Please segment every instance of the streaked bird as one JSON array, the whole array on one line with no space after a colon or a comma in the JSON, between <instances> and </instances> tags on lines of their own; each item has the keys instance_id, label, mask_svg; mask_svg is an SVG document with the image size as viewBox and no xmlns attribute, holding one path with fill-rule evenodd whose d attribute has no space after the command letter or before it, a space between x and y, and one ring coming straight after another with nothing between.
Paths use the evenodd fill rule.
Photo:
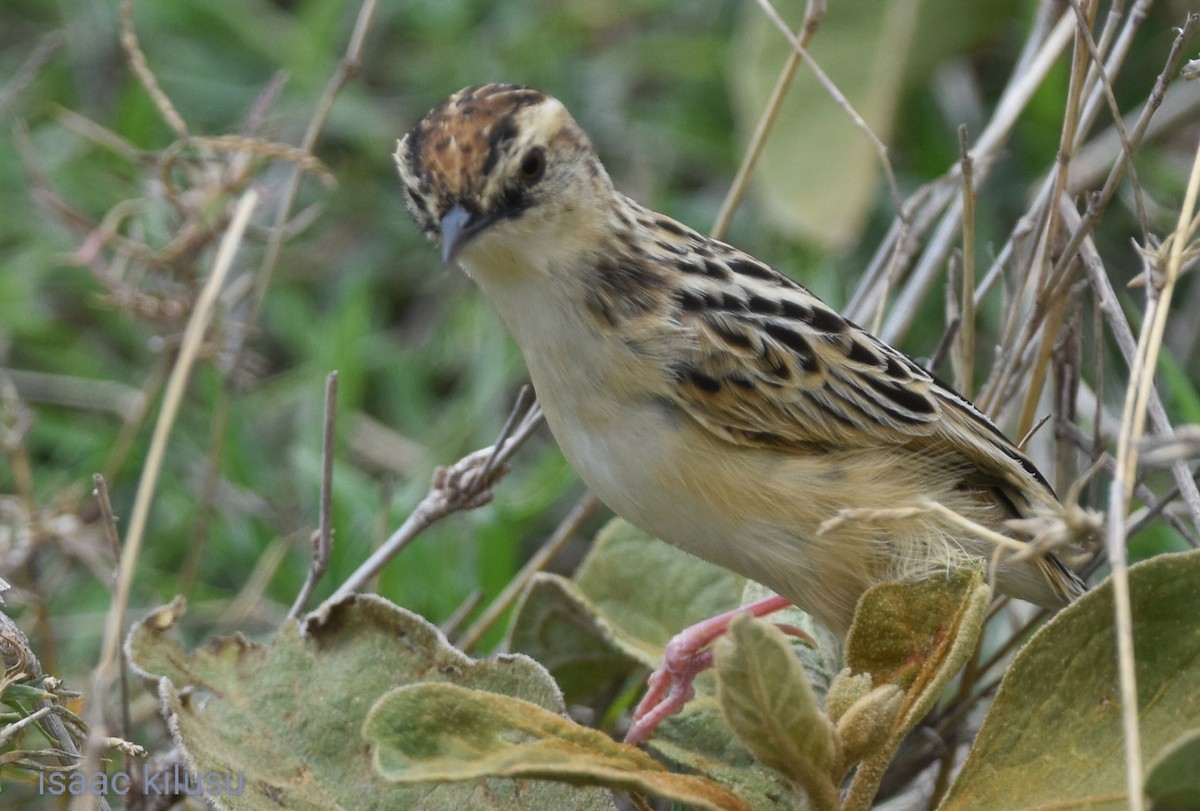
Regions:
<instances>
[{"instance_id":1,"label":"streaked bird","mask_svg":"<svg viewBox=\"0 0 1200 811\"><path fill-rule=\"evenodd\" d=\"M467 87L436 106L400 141L395 156L409 209L420 230L440 245L442 264L461 266L494 305L522 351L547 422L568 461L592 490L621 517L666 542L762 583L839 633L847 631L859 596L876 583L942 573L971 556L991 558L995 547L922 507L934 501L976 524L1011 535L1004 522L1058 507L1056 496L1036 467L977 409L906 356L834 311L799 284L753 257L636 203L616 190L588 138L559 101L534 89L499 83ZM1061 606L1083 592L1083 583L1051 553L1001 559L994 572L999 591L1047 607ZM673 710L690 687L679 683L670 689ZM668 691L661 678L652 705ZM879 520L855 520L874 511Z\"/></svg>"}]
</instances>

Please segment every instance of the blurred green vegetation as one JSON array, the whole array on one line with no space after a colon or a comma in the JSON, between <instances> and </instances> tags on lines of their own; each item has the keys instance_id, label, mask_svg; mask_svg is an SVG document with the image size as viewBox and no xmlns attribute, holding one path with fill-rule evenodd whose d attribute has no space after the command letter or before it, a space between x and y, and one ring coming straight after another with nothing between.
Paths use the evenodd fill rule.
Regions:
<instances>
[{"instance_id":1,"label":"blurred green vegetation","mask_svg":"<svg viewBox=\"0 0 1200 811\"><path fill-rule=\"evenodd\" d=\"M754 4L733 2L675 3L664 0L415 1L381 4L368 36L361 73L342 90L316 152L338 181L332 190L306 179L297 211L314 205L312 223L286 243L241 369L222 368L222 335L214 335L214 354L198 366L171 442L134 588L133 616L186 588L202 623L216 624L274 543L287 544L283 563L266 581L262 611L239 621L251 633L273 627L300 587L308 565L308 535L316 523L324 376L340 371L334 498L335 551L318 599L344 579L425 494L433 467L492 442L524 377L520 357L499 323L461 274L444 272L407 217L391 161L395 140L437 101L470 82L501 80L536 85L561 98L588 131L621 190L704 231L710 225L740 159L727 76L739 55L732 42ZM101 381L132 398L169 359L182 327L136 316L116 305L89 270L69 260L95 224L122 200L145 201L159 179L141 162L88 138L64 111L80 113L140 150L163 150L176 138L124 61L117 2L5 0L0 15L0 368L58 375L95 385L82 405L61 402L61 380L45 395L23 395L34 420L25 441L42 519L75 514L91 531L78 536L107 564L90 494L93 472L107 473L117 516L128 516L150 432L143 426L118 458L123 421L98 393ZM280 71L287 79L258 134L297 144L348 40L359 5L331 0L143 0L135 4L136 28L150 67L194 134L237 133L265 87ZM582 490L545 432L523 450L491 506L446 520L424 534L380 577L382 593L438 623L476 590L494 596ZM15 571L2 571L19 589L9 604L53 672L78 679L93 666L108 598L106 571L75 564L87 557L67 542L39 541ZM753 201L740 210L727 239L778 265L836 304L842 304L893 213L883 186L859 246L832 256L769 231ZM1002 234L1058 142L1066 72L1040 92L980 203L979 244ZM906 192L943 171L957 155L955 107L933 78L939 66L926 66L908 83L894 130L893 161ZM1014 3L939 67L967 67L985 109L995 104L1033 5ZM1127 100L1145 97L1182 6L1167 3L1156 9L1120 90ZM229 379L237 380L219 461L219 485L211 511L202 503L215 405ZM369 460L353 444L354 425L364 417L387 427L408 450ZM1175 155L1146 158L1158 200L1178 200L1183 182ZM942 332L942 302L933 296L908 348L915 354L931 354ZM1170 389L1182 408L1195 411L1197 361L1177 357ZM1138 271L1128 232L1113 229L1110 238L1126 279ZM40 44L57 48L24 87L12 83ZM51 188L91 223L67 223L44 192ZM234 272L252 272L262 252L262 240L244 245ZM0 459L0 494L18 491L18 471ZM264 167L259 180L277 192L287 164ZM178 292L178 280L141 280L167 298ZM170 238L166 215L161 230L142 234L153 245ZM32 612L22 589L39 594L45 605ZM1171 204L1154 224L1171 222ZM195 267L211 267L211 248Z\"/></svg>"},{"instance_id":2,"label":"blurred green vegetation","mask_svg":"<svg viewBox=\"0 0 1200 811\"><path fill-rule=\"evenodd\" d=\"M345 578L425 494L433 467L493 441L524 376L519 356L497 321L462 277L439 270L435 253L410 225L390 159L396 139L439 99L468 83L497 79L541 85L563 97L586 124L623 183L647 201L710 218L735 163L729 107L721 101L734 3L689 8L667 3L418 3L382 4L369 34L361 72L341 93L316 151L338 180L332 192L307 179L297 209L320 208L311 225L286 243L233 396L219 464L220 482L211 514L203 507L203 483L211 455L213 411L227 378L218 357L198 366L169 448L134 592L134 614L187 588L195 613L211 623L240 591L268 546L282 538L290 550L264 594L276 607L249 621L249 630L268 628L294 597L307 569L308 534L317 519L323 379L331 368L340 372L334 557L320 596ZM67 224L39 193L44 183L94 225L122 200L145 212L157 179L148 156L176 139L129 68L119 44L119 3L8 3L0 8L0 77L14 77L41 43L57 48L26 85L6 101L0 133L0 368L65 376L83 384L111 382L132 398L169 359L183 326L132 316L71 255L87 237L89 224ZM287 80L258 134L296 144L346 47L358 6L329 0L289 3L188 0L135 3L135 26L148 63L193 134L237 133L263 89L281 71ZM525 449L493 506L436 525L381 575L381 591L435 620L446 618L474 589L493 596L568 507L563 494L583 492L545 434ZM110 407L58 403L59 380L46 397L25 396L34 421L25 441L45 519L61 509L80 514L95 529L91 474L106 472L117 516L127 519L150 432L147 422L135 435L131 449L112 467L123 421ZM79 677L93 666L108 592L95 571L68 564L73 550L45 541L36 552L56 578L12 577L17 586L38 591L66 657L46 663ZM354 421L365 415L411 443L384 468L353 453ZM100 145L64 120L67 109L88 118L148 155L141 162ZM234 272L250 272L261 255L261 244L246 243ZM169 239L169 215L156 211L163 230L142 235L153 246ZM15 470L0 461L0 494L16 491ZM267 167L260 180L277 192L287 165ZM147 287L167 297L180 292L177 283L150 279ZM196 264L200 273L211 265L211 249ZM24 600L9 603L20 619ZM23 167L22 150L37 166Z\"/></svg>"}]
</instances>

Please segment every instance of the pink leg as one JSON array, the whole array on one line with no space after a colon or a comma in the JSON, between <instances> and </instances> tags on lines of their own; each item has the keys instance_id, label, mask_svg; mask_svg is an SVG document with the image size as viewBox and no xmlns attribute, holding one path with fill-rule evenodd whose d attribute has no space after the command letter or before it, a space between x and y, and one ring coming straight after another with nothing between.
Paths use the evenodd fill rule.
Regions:
<instances>
[{"instance_id":1,"label":"pink leg","mask_svg":"<svg viewBox=\"0 0 1200 811\"><path fill-rule=\"evenodd\" d=\"M625 738L626 743L636 745L645 742L662 720L679 711L694 694L693 681L698 674L713 664L713 653L709 646L727 630L733 619L742 614L761 617L789 607L791 602L781 596L772 596L721 614L684 629L669 642L665 649L663 663L648 678L648 691L634 712L632 724Z\"/></svg>"}]
</instances>

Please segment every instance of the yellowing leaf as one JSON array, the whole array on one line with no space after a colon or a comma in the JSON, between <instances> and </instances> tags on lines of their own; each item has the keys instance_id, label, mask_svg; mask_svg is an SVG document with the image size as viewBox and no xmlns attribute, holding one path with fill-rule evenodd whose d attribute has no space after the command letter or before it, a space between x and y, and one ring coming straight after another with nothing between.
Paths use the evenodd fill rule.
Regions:
<instances>
[{"instance_id":1,"label":"yellowing leaf","mask_svg":"<svg viewBox=\"0 0 1200 811\"><path fill-rule=\"evenodd\" d=\"M896 582L880 584L869 590L860 601L846 645L845 663L852 674L871 673L873 686L894 683L907 693L898 733L906 732L933 706L944 687L966 661L978 640L990 597L990 591L977 571L965 568L944 577L932 577L914 582Z\"/></svg>"}]
</instances>

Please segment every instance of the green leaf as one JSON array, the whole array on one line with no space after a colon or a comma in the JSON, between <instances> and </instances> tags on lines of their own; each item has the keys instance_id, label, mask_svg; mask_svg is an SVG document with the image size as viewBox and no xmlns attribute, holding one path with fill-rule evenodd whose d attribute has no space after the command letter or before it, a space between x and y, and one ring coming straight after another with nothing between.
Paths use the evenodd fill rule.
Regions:
<instances>
[{"instance_id":1,"label":"green leaf","mask_svg":"<svg viewBox=\"0 0 1200 811\"><path fill-rule=\"evenodd\" d=\"M691 700L679 714L666 718L648 744L656 753L685 770L699 773L716 780L736 793L756 811L795 811L801 800L795 786L779 772L762 764L729 730L719 704L714 696L701 694Z\"/></svg>"},{"instance_id":2,"label":"green leaf","mask_svg":"<svg viewBox=\"0 0 1200 811\"><path fill-rule=\"evenodd\" d=\"M806 64L800 65L753 176L753 188L769 220L786 235L808 239L828 248L844 247L856 238L875 201L880 175L879 154L868 138L818 80ZM963 50L1012 12L1007 3L964 4L958 0L842 0L830 4L808 51L885 146L890 140L907 84L931 72L948 54ZM731 95L742 142L746 143L757 125L792 46L754 4L747 4L741 29L735 40ZM804 1L775 3L795 32L803 18ZM946 126L946 142L953 143L955 121Z\"/></svg>"},{"instance_id":3,"label":"green leaf","mask_svg":"<svg viewBox=\"0 0 1200 811\"><path fill-rule=\"evenodd\" d=\"M554 575L536 575L516 611L507 646L534 656L551 670L571 704L581 703L600 708L610 705L612 691L627 688L631 670L656 667L670 638L688 626L767 594L761 586L682 552L646 534L617 518L604 527L576 575L576 583ZM734 737L712 696L717 681L707 672L697 680L697 695L681 713L664 720L649 745L659 754L678 766L715 778L756 809L786 811L798 802L794 787L759 762ZM840 661L840 641L794 609L776 615L789 624L802 628L818 640L817 650L796 646L811 679L822 690ZM608 690L610 700L596 699Z\"/></svg>"},{"instance_id":4,"label":"green leaf","mask_svg":"<svg viewBox=\"0 0 1200 811\"><path fill-rule=\"evenodd\" d=\"M1147 795L1152 801L1152 811L1194 811L1200 807L1200 729L1193 729L1162 750L1149 767L1145 786Z\"/></svg>"},{"instance_id":5,"label":"green leaf","mask_svg":"<svg viewBox=\"0 0 1200 811\"><path fill-rule=\"evenodd\" d=\"M831 776L840 764L841 756L833 725L821 709L804 669L796 659L783 633L769 623L745 615L734 620L728 632L717 644L718 699L730 727L759 760L797 783L819 808L833 808L837 798L837 788Z\"/></svg>"},{"instance_id":6,"label":"green leaf","mask_svg":"<svg viewBox=\"0 0 1200 811\"><path fill-rule=\"evenodd\" d=\"M877 153L870 141L818 81L808 66L801 64L754 174L754 187L770 220L787 235L807 238L829 248L843 247L856 237L874 201L879 168ZM810 46L810 52L884 144L890 137L905 78L905 67L913 41L919 0L851 0L831 6ZM734 50L738 56L732 69L736 118L745 141L758 123L791 47L780 31L753 5L745 12L751 16ZM803 14L791 13L793 32Z\"/></svg>"},{"instance_id":7,"label":"green leaf","mask_svg":"<svg viewBox=\"0 0 1200 811\"><path fill-rule=\"evenodd\" d=\"M944 810L1013 811L1047 805L1111 809L1126 808L1123 732L1117 671L1111 581L1107 581L1058 614L1029 640L1006 673L966 763L940 808ZM1166 752L1182 738L1200 729L1200 627L1196 620L1196 596L1200 591L1200 551L1158 556L1129 570L1142 753L1149 760L1162 756L1165 762L1174 762Z\"/></svg>"},{"instance_id":8,"label":"green leaf","mask_svg":"<svg viewBox=\"0 0 1200 811\"><path fill-rule=\"evenodd\" d=\"M573 582L555 574L538 573L533 578L518 603L505 647L509 650L525 653L536 659L550 671L570 703L601 707L607 703L614 685L621 684L635 669L652 667L655 659L639 641L622 632Z\"/></svg>"},{"instance_id":9,"label":"green leaf","mask_svg":"<svg viewBox=\"0 0 1200 811\"><path fill-rule=\"evenodd\" d=\"M825 697L833 679L843 667L843 636L835 633L795 606L790 606L766 617L767 622L779 628L797 631L807 635L813 644L802 641L802 637L789 635L789 640L793 654L804 668L810 684L818 697ZM774 595L773 591L755 581L747 581L740 600L740 605L748 605Z\"/></svg>"},{"instance_id":10,"label":"green leaf","mask_svg":"<svg viewBox=\"0 0 1200 811\"><path fill-rule=\"evenodd\" d=\"M399 688L382 697L367 715L362 734L374 748L376 769L388 779L408 783L476 780L487 777L533 778L651 793L703 809L749 811L751 807L715 783L699 777L674 774L638 748L615 742L598 731L581 726L540 706L517 699L446 684L421 684Z\"/></svg>"},{"instance_id":11,"label":"green leaf","mask_svg":"<svg viewBox=\"0 0 1200 811\"><path fill-rule=\"evenodd\" d=\"M619 519L612 520L599 534L573 582L555 575L543 574L536 576L517 607L507 641L508 650L524 652L546 665L571 702L588 703L590 697L611 689L637 667L654 668L661 659L666 642L683 628L737 606L746 580L685 553L646 534Z\"/></svg>"},{"instance_id":12,"label":"green leaf","mask_svg":"<svg viewBox=\"0 0 1200 811\"><path fill-rule=\"evenodd\" d=\"M397 809L511 808L518 802L531 809L583 808L595 811L614 807L607 792L546 783L499 779L466 784L409 786L385 781L373 770L371 749L361 742L362 722L376 698L399 685L423 682L448 682L523 699L554 713L563 709L562 699L547 673L535 662L519 654L475 662L449 645L439 631L418 616L373 596L352 596L308 616L303 622L288 621L269 645L254 644L239 636L218 639L191 653L165 634L184 610L180 599L133 628L126 643L131 663L140 674L156 681L163 712L178 744L197 773L226 773L244 778L245 793L214 798L225 808Z\"/></svg>"},{"instance_id":13,"label":"green leaf","mask_svg":"<svg viewBox=\"0 0 1200 811\"><path fill-rule=\"evenodd\" d=\"M643 644L656 664L667 641L684 628L737 606L746 582L744 578L686 553L647 534L620 519L614 519L600 531L592 551L576 573L575 583L622 631Z\"/></svg>"}]
</instances>

